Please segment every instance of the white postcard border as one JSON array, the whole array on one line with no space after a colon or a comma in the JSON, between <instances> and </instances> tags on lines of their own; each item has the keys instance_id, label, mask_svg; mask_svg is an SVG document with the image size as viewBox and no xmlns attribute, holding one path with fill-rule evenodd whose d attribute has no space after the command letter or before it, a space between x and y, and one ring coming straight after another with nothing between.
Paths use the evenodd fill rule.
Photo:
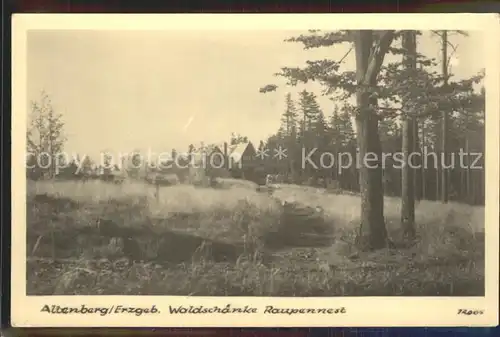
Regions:
<instances>
[{"instance_id":1,"label":"white postcard border","mask_svg":"<svg viewBox=\"0 0 500 337\"><path fill-rule=\"evenodd\" d=\"M12 234L11 314L13 326L20 327L140 327L264 327L287 326L291 327L332 326L493 326L498 324L498 281L499 265L498 254L499 232L499 155L500 67L499 18L496 14L205 14L153 14L14 14L12 20ZM109 30L162 30L166 29L189 30L201 29L220 30L286 29L293 30L322 29L416 29L483 30L485 35L486 79L486 182L486 297L344 297L322 298L236 297L131 296L26 296L26 180L24 166L26 111L26 54L28 30L76 29ZM156 307L162 313L151 315L118 314L105 316L93 315L57 315L40 312L44 304L67 306L113 306ZM169 314L169 306L227 306L258 308L258 314ZM345 314L263 314L266 306L289 308L345 308ZM484 310L484 315L456 315L460 308Z\"/></svg>"}]
</instances>

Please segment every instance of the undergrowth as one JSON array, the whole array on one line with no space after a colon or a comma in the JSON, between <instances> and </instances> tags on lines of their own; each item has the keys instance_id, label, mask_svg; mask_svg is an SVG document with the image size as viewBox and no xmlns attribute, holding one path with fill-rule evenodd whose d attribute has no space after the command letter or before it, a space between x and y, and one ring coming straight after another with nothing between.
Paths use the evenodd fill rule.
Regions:
<instances>
[{"instance_id":1,"label":"undergrowth","mask_svg":"<svg viewBox=\"0 0 500 337\"><path fill-rule=\"evenodd\" d=\"M359 198L355 196L328 194L323 190L283 184L271 197L266 193L258 193L253 186L227 181L222 189L197 188L182 185L162 188L159 199L155 198L154 189L140 183L128 183L121 186L96 182L81 183L71 182L31 182L28 186L27 215L27 295L157 295L228 296L484 296L484 208L451 203L446 205L425 201L418 203L416 211L418 240L412 247L397 249L387 249L369 253L357 252L353 244L354 233L359 221ZM385 212L389 237L398 238L400 202L396 197L385 200ZM308 207L322 207L320 216L305 216L303 222L284 216L282 200Z\"/></svg>"}]
</instances>

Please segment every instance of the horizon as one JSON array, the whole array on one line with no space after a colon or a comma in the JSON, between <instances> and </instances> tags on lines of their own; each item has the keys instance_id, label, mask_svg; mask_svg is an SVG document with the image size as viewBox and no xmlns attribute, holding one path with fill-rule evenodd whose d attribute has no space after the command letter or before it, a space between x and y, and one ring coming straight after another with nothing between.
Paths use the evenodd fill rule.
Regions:
<instances>
[{"instance_id":1,"label":"horizon","mask_svg":"<svg viewBox=\"0 0 500 337\"><path fill-rule=\"evenodd\" d=\"M305 33L301 31L282 30L264 31L183 31L86 31L55 30L51 31L29 31L28 36L28 102L39 100L42 90L49 95L55 111L63 115L67 140L64 151L87 156L94 160L103 152L126 153L138 151L168 152L175 148L178 153L186 152L189 144L229 142L232 132L246 136L256 146L277 131L284 110L285 96L289 91L295 101L299 91L307 90L316 94L320 106L328 120L336 103L321 94L321 86L315 82L293 87L284 85L285 80L272 76L283 66L301 66L307 59L342 58L350 48L346 45L304 51L301 44L282 42L287 38ZM459 79L470 77L485 67L485 60L476 57L483 48L483 37L480 31L469 31L469 37L451 35L450 42L458 47L453 59L451 72ZM426 32L419 38L418 50L427 56L439 59L439 42ZM272 82L280 85L277 91L265 94L259 93L260 88ZM353 51L341 69L353 71L355 63ZM386 62L398 59L388 55ZM183 62L187 67L179 66Z\"/></svg>"}]
</instances>

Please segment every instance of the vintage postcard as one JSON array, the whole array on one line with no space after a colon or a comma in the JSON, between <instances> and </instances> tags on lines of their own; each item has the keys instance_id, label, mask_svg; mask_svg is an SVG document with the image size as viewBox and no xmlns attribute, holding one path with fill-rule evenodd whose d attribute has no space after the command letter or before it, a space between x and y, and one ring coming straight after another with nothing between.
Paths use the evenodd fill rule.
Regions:
<instances>
[{"instance_id":1,"label":"vintage postcard","mask_svg":"<svg viewBox=\"0 0 500 337\"><path fill-rule=\"evenodd\" d=\"M18 15L13 16L12 207L12 321L17 327L147 327L490 326L498 325L499 150L500 32L497 14L231 15Z\"/></svg>"}]
</instances>

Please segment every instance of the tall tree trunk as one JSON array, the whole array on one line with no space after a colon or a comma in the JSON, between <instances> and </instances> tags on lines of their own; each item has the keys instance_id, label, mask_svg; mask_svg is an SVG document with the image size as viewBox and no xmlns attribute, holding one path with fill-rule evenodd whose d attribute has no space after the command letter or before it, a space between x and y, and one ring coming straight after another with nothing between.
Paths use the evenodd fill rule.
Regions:
<instances>
[{"instance_id":1,"label":"tall tree trunk","mask_svg":"<svg viewBox=\"0 0 500 337\"><path fill-rule=\"evenodd\" d=\"M360 246L364 249L376 249L385 247L386 243L387 235L384 216L384 199L381 160L366 163L360 162L359 181L361 196L361 215ZM381 158L381 149L378 131L378 121L376 116L366 114L369 116L360 116L356 118L356 122L358 135L358 145L361 159L366 158L370 159L374 156ZM357 104L364 99L360 98Z\"/></svg>"},{"instance_id":2,"label":"tall tree trunk","mask_svg":"<svg viewBox=\"0 0 500 337\"><path fill-rule=\"evenodd\" d=\"M410 162L413 156L415 149L415 132L416 128L415 117L411 115L411 112L407 112L403 120L402 149L404 160L404 164L402 170L402 194L401 223L404 237L412 240L415 236L415 175L414 162ZM403 37L403 49L405 49L405 54L403 58L403 63L406 69L411 70L416 69L416 36L415 31L405 31ZM412 101L402 102L407 108L412 105Z\"/></svg>"},{"instance_id":3,"label":"tall tree trunk","mask_svg":"<svg viewBox=\"0 0 500 337\"><path fill-rule=\"evenodd\" d=\"M426 139L425 136L426 136L425 131L425 118L422 124L422 135L421 148L420 148L422 156L421 159L421 180L422 192L421 196L424 201L427 197L427 185L426 187L427 181L426 177L427 171L427 167L423 165L426 162L423 157L425 154Z\"/></svg>"},{"instance_id":4,"label":"tall tree trunk","mask_svg":"<svg viewBox=\"0 0 500 337\"><path fill-rule=\"evenodd\" d=\"M466 185L465 192L467 202L472 203L474 202L471 197L471 187L470 189L471 183L471 174L470 167L471 161L470 163L469 148L469 141L468 136L466 133L465 142L465 151L467 155L466 158L466 180L465 187Z\"/></svg>"},{"instance_id":5,"label":"tall tree trunk","mask_svg":"<svg viewBox=\"0 0 500 337\"><path fill-rule=\"evenodd\" d=\"M358 112L356 116L357 134L357 140L361 161L359 178L361 197L361 223L359 235L356 240L360 249L365 250L384 248L387 244L387 234L384 216L384 202L381 161L382 157L381 143L378 132L378 117L374 110L376 102L371 99L369 89L375 86L378 73L394 36L394 31L383 31L374 48L374 32L370 30L355 31L356 73L357 71L358 90L356 94ZM373 159L374 156L378 160L365 163L363 159Z\"/></svg>"},{"instance_id":6,"label":"tall tree trunk","mask_svg":"<svg viewBox=\"0 0 500 337\"><path fill-rule=\"evenodd\" d=\"M438 201L440 200L440 193L441 187L440 183L441 179L440 180L441 174L440 165L440 157L441 153L439 148L436 148L436 153L438 156L438 157L435 164L435 188L436 186L435 194L435 200Z\"/></svg>"},{"instance_id":7,"label":"tall tree trunk","mask_svg":"<svg viewBox=\"0 0 500 337\"><path fill-rule=\"evenodd\" d=\"M416 155L413 157L414 185L414 192L415 200L418 201L421 199L422 190L421 179L422 181L421 170L416 168L423 164L420 156L420 160ZM418 119L414 119L413 128L413 141L414 139L413 145L412 152L416 153L420 152L419 129L419 123Z\"/></svg>"},{"instance_id":8,"label":"tall tree trunk","mask_svg":"<svg viewBox=\"0 0 500 337\"><path fill-rule=\"evenodd\" d=\"M411 164L409 161L410 156L413 152L413 147L414 143L413 136L413 119L408 116L404 118L403 125L403 133L402 150L404 158L404 165L402 169L402 193L401 216L401 224L405 238L413 238L415 234L414 224L415 220L415 191L414 178L415 170L410 166Z\"/></svg>"},{"instance_id":9,"label":"tall tree trunk","mask_svg":"<svg viewBox=\"0 0 500 337\"><path fill-rule=\"evenodd\" d=\"M448 171L445 167L448 159L448 112L445 107L442 111L442 140L441 146L442 156L440 159L442 167L441 168L441 200L443 203L447 203L449 198L448 183L449 185L448 176ZM441 49L442 55L442 74L444 78L443 89L446 90L448 83L448 52L447 54L448 40L447 31L443 29L442 34L442 45Z\"/></svg>"},{"instance_id":10,"label":"tall tree trunk","mask_svg":"<svg viewBox=\"0 0 500 337\"><path fill-rule=\"evenodd\" d=\"M466 187L466 170L465 168L461 166L461 160L460 163L458 167L459 175L459 185L458 200L461 202L465 201L466 203L467 201L467 193L465 189Z\"/></svg>"}]
</instances>

